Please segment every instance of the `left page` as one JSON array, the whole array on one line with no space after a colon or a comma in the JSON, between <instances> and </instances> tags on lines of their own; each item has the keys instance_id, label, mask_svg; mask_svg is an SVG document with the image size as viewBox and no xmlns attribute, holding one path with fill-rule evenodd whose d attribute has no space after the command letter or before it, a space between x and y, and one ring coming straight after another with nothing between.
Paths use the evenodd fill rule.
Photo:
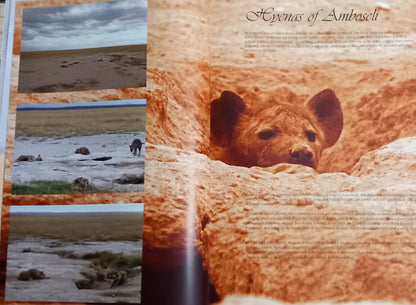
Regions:
<instances>
[{"instance_id":1,"label":"left page","mask_svg":"<svg viewBox=\"0 0 416 305\"><path fill-rule=\"evenodd\" d=\"M195 241L179 226L166 226L185 219L192 225L195 211L192 201L199 164L191 163L187 151L203 150L201 126L209 122L209 115L200 115L198 102L209 97L209 72L206 65L208 47L205 30L204 5L198 4L188 6L179 1L169 4L162 1L124 0L38 0L38 1L9 1L9 27L3 96L2 133L7 130L1 227L0 303L123 303L162 304L174 295L190 304L197 304L186 294L187 277L183 275L195 259L187 249L196 249ZM180 171L191 180L176 181L174 190L170 190L166 168L172 164L180 164ZM167 205L182 206L181 218L168 215ZM166 195L172 195L176 200L165 200ZM157 284L164 284L163 294ZM178 158L180 162L172 162L172 158Z\"/></svg>"},{"instance_id":2,"label":"left page","mask_svg":"<svg viewBox=\"0 0 416 305\"><path fill-rule=\"evenodd\" d=\"M60 302L141 303L142 260L145 158L146 154L146 98L141 91L146 87L147 61L147 1L11 1L7 6L8 31L6 36L2 106L2 133L7 129L1 230L1 279L0 302Z\"/></svg>"}]
</instances>

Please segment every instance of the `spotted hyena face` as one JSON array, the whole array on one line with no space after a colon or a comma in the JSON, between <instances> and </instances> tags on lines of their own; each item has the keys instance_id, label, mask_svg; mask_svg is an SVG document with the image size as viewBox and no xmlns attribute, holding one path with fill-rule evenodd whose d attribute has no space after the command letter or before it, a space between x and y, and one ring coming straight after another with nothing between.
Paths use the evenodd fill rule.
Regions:
<instances>
[{"instance_id":1,"label":"spotted hyena face","mask_svg":"<svg viewBox=\"0 0 416 305\"><path fill-rule=\"evenodd\" d=\"M254 166L266 167L281 163L299 164L315 168L319 161L322 151L336 142L342 130L343 118L340 104L333 91L328 89L317 94L302 107L279 103L254 113L247 110L244 101L233 92L224 91L219 99L213 101L211 105L211 140L214 144L226 148L221 160L229 164L249 167Z\"/></svg>"}]
</instances>

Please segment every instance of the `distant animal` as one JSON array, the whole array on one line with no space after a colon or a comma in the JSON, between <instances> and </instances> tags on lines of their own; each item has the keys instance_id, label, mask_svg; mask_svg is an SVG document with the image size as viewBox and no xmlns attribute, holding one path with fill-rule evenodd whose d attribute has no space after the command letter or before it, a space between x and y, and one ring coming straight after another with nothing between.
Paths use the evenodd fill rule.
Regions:
<instances>
[{"instance_id":1,"label":"distant animal","mask_svg":"<svg viewBox=\"0 0 416 305\"><path fill-rule=\"evenodd\" d=\"M71 189L76 192L81 192L87 190L89 186L89 182L88 179L81 177L77 177L79 178L74 179L72 183L71 184Z\"/></svg>"},{"instance_id":2,"label":"distant animal","mask_svg":"<svg viewBox=\"0 0 416 305\"><path fill-rule=\"evenodd\" d=\"M343 115L339 100L331 89L326 89L313 96L303 107L278 101L271 106L260 108L256 111L248 107L241 97L231 91L224 91L219 98L211 101L210 118L210 139L213 144L222 148L222 154L216 158L231 165L250 167L254 166L267 167L280 163L286 163L299 164L316 168L323 150L335 144L341 133L343 126Z\"/></svg>"},{"instance_id":3,"label":"distant animal","mask_svg":"<svg viewBox=\"0 0 416 305\"><path fill-rule=\"evenodd\" d=\"M90 152L88 148L84 147L79 147L81 148L77 148L75 152L77 154L87 155L91 153Z\"/></svg>"},{"instance_id":4,"label":"distant animal","mask_svg":"<svg viewBox=\"0 0 416 305\"><path fill-rule=\"evenodd\" d=\"M28 281L32 279L35 280L47 279L47 278L43 272L37 269L29 269L29 270L21 272L18 277L18 280L24 281Z\"/></svg>"},{"instance_id":5,"label":"distant animal","mask_svg":"<svg viewBox=\"0 0 416 305\"><path fill-rule=\"evenodd\" d=\"M106 277L108 279L114 279L118 277L118 271L110 270L112 271L108 271Z\"/></svg>"},{"instance_id":6,"label":"distant animal","mask_svg":"<svg viewBox=\"0 0 416 305\"><path fill-rule=\"evenodd\" d=\"M120 271L115 274L117 274L115 278L113 280L111 284L111 287L119 286L123 284L125 281L127 277L127 272L125 271Z\"/></svg>"},{"instance_id":7,"label":"distant animal","mask_svg":"<svg viewBox=\"0 0 416 305\"><path fill-rule=\"evenodd\" d=\"M142 144L143 144L140 139L134 139L131 145L130 146L130 151L134 154L132 155L136 155L137 154L137 150L139 151L139 155L140 157L141 147L142 149Z\"/></svg>"},{"instance_id":8,"label":"distant animal","mask_svg":"<svg viewBox=\"0 0 416 305\"><path fill-rule=\"evenodd\" d=\"M20 155L17 159L16 161L19 162L27 162L38 161L42 161L42 159L40 155L39 154L36 158L32 155Z\"/></svg>"}]
</instances>

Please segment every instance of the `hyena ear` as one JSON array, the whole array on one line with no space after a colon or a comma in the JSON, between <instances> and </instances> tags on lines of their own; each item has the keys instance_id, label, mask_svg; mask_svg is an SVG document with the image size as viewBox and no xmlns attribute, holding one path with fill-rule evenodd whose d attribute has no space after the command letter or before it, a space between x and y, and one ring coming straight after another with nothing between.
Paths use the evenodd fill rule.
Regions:
<instances>
[{"instance_id":1,"label":"hyena ear","mask_svg":"<svg viewBox=\"0 0 416 305\"><path fill-rule=\"evenodd\" d=\"M330 89L325 89L311 98L307 103L307 105L317 118L320 125L324 132L325 138L325 142L327 148L335 144L339 137L341 133L343 126L343 115L340 103L334 92Z\"/></svg>"},{"instance_id":2,"label":"hyena ear","mask_svg":"<svg viewBox=\"0 0 416 305\"><path fill-rule=\"evenodd\" d=\"M211 102L210 119L210 138L211 142L215 145L224 147L228 145L231 141L233 134L234 129L238 121L239 115L245 111L245 103L239 96L232 92L228 91L223 91L220 98L215 100Z\"/></svg>"}]
</instances>

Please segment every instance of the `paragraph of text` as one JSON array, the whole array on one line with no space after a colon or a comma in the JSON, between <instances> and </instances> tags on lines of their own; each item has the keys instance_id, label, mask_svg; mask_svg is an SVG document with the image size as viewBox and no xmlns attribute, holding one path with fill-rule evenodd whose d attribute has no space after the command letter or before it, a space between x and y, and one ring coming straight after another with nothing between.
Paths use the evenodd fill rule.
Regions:
<instances>
[{"instance_id":1,"label":"paragraph of text","mask_svg":"<svg viewBox=\"0 0 416 305\"><path fill-rule=\"evenodd\" d=\"M414 38L408 36L404 33L398 32L357 32L352 32L245 32L245 38L244 49L246 53L269 52L276 52L283 48L372 48L399 48L408 46L415 42Z\"/></svg>"}]
</instances>

